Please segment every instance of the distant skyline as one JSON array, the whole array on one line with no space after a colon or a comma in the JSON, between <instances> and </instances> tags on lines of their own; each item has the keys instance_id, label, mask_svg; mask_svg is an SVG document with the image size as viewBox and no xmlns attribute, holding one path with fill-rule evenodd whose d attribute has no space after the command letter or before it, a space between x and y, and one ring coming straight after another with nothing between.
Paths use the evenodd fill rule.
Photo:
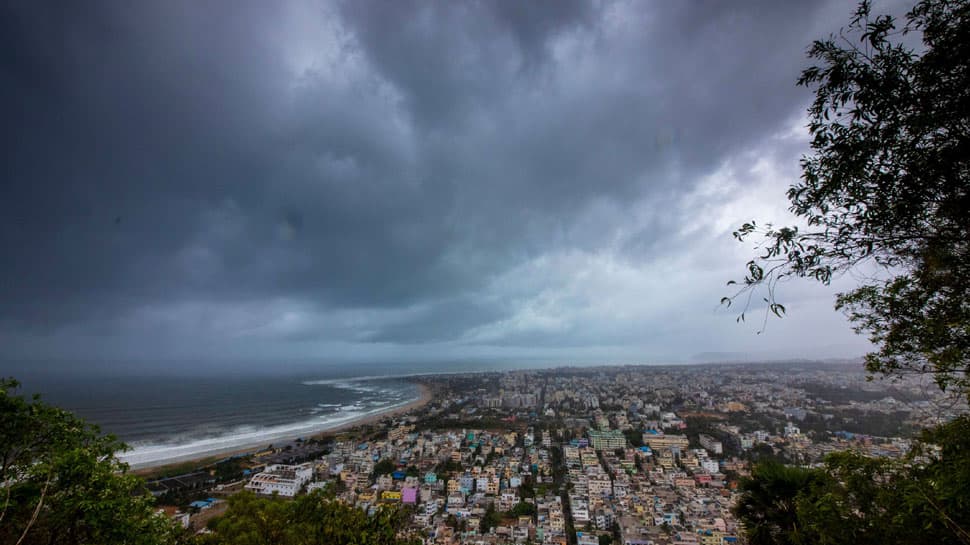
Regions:
<instances>
[{"instance_id":1,"label":"distant skyline","mask_svg":"<svg viewBox=\"0 0 970 545\"><path fill-rule=\"evenodd\" d=\"M0 197L0 372L5 361L327 361L516 360L625 363L688 362L703 353L749 353L756 359L858 357L869 347L833 308L833 295L856 283L840 277L829 287L790 281L779 292L790 316L762 325L763 309L754 304L744 325L717 304L755 250L732 240L731 232L746 220L790 222L784 190L799 176L798 158L808 150L804 111L811 91L794 86L810 42L844 27L855 4L832 0L823 2L297 2L15 3L0 7L0 102L4 174ZM902 11L899 3L877 4L875 10Z\"/></svg>"}]
</instances>

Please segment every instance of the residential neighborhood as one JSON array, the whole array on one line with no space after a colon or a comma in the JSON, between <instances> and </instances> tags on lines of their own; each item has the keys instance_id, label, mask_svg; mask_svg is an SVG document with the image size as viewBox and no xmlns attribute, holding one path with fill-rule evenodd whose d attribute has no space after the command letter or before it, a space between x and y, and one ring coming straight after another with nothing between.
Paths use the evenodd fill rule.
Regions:
<instances>
[{"instance_id":1,"label":"residential neighborhood","mask_svg":"<svg viewBox=\"0 0 970 545\"><path fill-rule=\"evenodd\" d=\"M190 504L187 511L209 510L240 490L283 499L315 491L372 513L385 506L406 511L408 523L401 533L420 537L427 545L520 543L570 545L725 545L739 541L739 527L732 511L739 483L754 461L769 459L804 465L818 464L827 453L848 449L874 456L900 457L909 449L908 431L948 417L947 408L915 383L876 383L848 366L740 365L667 368L603 367L420 377L421 383L436 394L428 404L415 411L328 437L295 441L231 459L241 478L211 487L211 479L200 488L217 496L206 504ZM215 469L187 479L197 483Z\"/></svg>"}]
</instances>

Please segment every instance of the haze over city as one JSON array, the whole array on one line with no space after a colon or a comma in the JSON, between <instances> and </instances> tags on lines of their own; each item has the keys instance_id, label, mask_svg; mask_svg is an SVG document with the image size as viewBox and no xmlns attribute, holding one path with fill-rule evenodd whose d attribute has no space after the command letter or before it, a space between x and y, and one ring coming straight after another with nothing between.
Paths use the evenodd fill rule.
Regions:
<instances>
[{"instance_id":1,"label":"haze over city","mask_svg":"<svg viewBox=\"0 0 970 545\"><path fill-rule=\"evenodd\" d=\"M869 347L833 308L833 294L855 284L855 278L837 278L830 287L792 281L779 291L789 316L762 324L764 309L754 300L745 325L718 304L755 250L730 236L744 220L790 222L784 190L799 177L798 158L808 150L805 111L811 91L794 86L810 42L845 23L848 5L831 1L739 3L303 3L240 2L225 10L212 3L89 3L46 8L31 2L5 6L0 21L0 109L6 182L0 190L0 361L29 367L61 362L131 361L258 362L286 360L392 362L447 360L640 363L735 359L858 357Z\"/></svg>"}]
</instances>

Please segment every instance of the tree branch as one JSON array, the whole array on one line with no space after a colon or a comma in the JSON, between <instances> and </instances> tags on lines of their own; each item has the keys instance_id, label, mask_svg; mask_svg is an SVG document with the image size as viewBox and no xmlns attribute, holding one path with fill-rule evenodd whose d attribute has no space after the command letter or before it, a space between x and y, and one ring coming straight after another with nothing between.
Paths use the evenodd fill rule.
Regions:
<instances>
[{"instance_id":1,"label":"tree branch","mask_svg":"<svg viewBox=\"0 0 970 545\"><path fill-rule=\"evenodd\" d=\"M16 545L21 545L21 544L36 521L43 504L46 494L53 476L53 471L50 470L36 507L29 522L25 528L21 536L16 543Z\"/></svg>"}]
</instances>

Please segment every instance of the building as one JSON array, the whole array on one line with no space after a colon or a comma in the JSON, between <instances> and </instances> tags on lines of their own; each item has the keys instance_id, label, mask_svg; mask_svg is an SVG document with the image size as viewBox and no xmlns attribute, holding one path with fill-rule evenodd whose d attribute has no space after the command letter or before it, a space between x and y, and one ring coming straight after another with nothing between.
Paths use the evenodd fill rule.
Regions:
<instances>
[{"instance_id":1,"label":"building","mask_svg":"<svg viewBox=\"0 0 970 545\"><path fill-rule=\"evenodd\" d=\"M679 451L686 450L689 446L689 441L686 435L678 435L657 433L652 430L650 432L644 433L642 437L644 444L654 450L665 449L670 449Z\"/></svg>"},{"instance_id":2,"label":"building","mask_svg":"<svg viewBox=\"0 0 970 545\"><path fill-rule=\"evenodd\" d=\"M720 471L719 463L715 460L704 460L701 462L701 466L707 473L712 474L716 473Z\"/></svg>"},{"instance_id":3,"label":"building","mask_svg":"<svg viewBox=\"0 0 970 545\"><path fill-rule=\"evenodd\" d=\"M414 425L403 425L397 427L393 429L388 432L387 437L389 441L394 441L402 439L414 429Z\"/></svg>"},{"instance_id":4,"label":"building","mask_svg":"<svg viewBox=\"0 0 970 545\"><path fill-rule=\"evenodd\" d=\"M712 454L718 455L723 454L723 446L721 442L710 436L705 434L699 434L699 442L702 447Z\"/></svg>"},{"instance_id":5,"label":"building","mask_svg":"<svg viewBox=\"0 0 970 545\"><path fill-rule=\"evenodd\" d=\"M269 466L262 472L255 475L245 487L247 489L259 494L270 495L275 493L281 496L294 497L312 477L314 467L310 462L295 466L278 464Z\"/></svg>"},{"instance_id":6,"label":"building","mask_svg":"<svg viewBox=\"0 0 970 545\"><path fill-rule=\"evenodd\" d=\"M599 450L614 450L620 448L625 448L626 444L626 439L622 432L618 430L605 430L601 431L595 430L589 430L588 434L590 442L594 449Z\"/></svg>"},{"instance_id":7,"label":"building","mask_svg":"<svg viewBox=\"0 0 970 545\"><path fill-rule=\"evenodd\" d=\"M405 504L416 504L417 502L418 492L417 488L407 487L402 490L401 500Z\"/></svg>"}]
</instances>

